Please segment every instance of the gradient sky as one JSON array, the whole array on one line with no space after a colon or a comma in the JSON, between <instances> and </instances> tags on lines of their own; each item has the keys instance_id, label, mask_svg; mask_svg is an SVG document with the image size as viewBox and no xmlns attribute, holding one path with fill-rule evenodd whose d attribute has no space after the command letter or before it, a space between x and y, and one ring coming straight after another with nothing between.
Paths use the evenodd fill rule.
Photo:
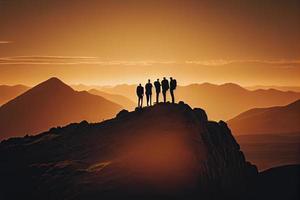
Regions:
<instances>
[{"instance_id":1,"label":"gradient sky","mask_svg":"<svg viewBox=\"0 0 300 200\"><path fill-rule=\"evenodd\" d=\"M52 76L56 76L69 83L102 84L133 83L163 76L176 76L179 83L186 84L193 82L211 82L215 83L234 82L244 85L300 85L300 0L229 0L225 1L209 0L205 1L193 0L155 0L151 1L133 0L74 0L70 1L52 0L0 0L0 84L13 84L20 83L32 85L42 81Z\"/></svg>"}]
</instances>

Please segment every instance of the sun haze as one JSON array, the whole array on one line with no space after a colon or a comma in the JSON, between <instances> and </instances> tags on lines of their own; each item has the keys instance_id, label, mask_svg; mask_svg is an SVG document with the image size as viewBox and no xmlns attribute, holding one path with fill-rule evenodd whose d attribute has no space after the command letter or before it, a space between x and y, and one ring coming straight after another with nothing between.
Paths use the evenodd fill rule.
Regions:
<instances>
[{"instance_id":1,"label":"sun haze","mask_svg":"<svg viewBox=\"0 0 300 200\"><path fill-rule=\"evenodd\" d=\"M148 1L126 0L91 0L87 1L79 0L70 1L50 0L35 1L31 0L21 0L9 1L0 1L0 84L14 84L21 83L29 85L34 85L52 76L57 76L63 79L68 83L77 83L111 85L122 83L135 83L142 80L164 76L177 76L181 84L187 84L195 82L212 82L216 83L235 82L244 85L300 85L300 63L300 25L299 1L294 0L282 1L265 0L241 1L236 0L226 1L204 1L192 0L186 1L174 0Z\"/></svg>"}]
</instances>

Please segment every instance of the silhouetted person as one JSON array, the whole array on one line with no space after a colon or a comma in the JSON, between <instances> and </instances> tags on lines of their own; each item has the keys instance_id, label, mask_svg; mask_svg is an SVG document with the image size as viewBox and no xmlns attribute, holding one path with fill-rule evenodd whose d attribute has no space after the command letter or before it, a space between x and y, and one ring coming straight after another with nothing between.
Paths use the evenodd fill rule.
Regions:
<instances>
[{"instance_id":1,"label":"silhouetted person","mask_svg":"<svg viewBox=\"0 0 300 200\"><path fill-rule=\"evenodd\" d=\"M176 90L177 85L177 81L171 77L170 78L170 92L172 100L172 103L175 103L174 92L175 88Z\"/></svg>"},{"instance_id":2,"label":"silhouetted person","mask_svg":"<svg viewBox=\"0 0 300 200\"><path fill-rule=\"evenodd\" d=\"M148 105L152 106L152 88L153 86L151 82L150 83L150 79L148 79L148 83L145 85L146 93L145 91L147 102L147 106L150 106Z\"/></svg>"},{"instance_id":3,"label":"silhouetted person","mask_svg":"<svg viewBox=\"0 0 300 200\"><path fill-rule=\"evenodd\" d=\"M142 108L143 102L144 89L140 83L137 87L136 92L136 93L138 97L138 107L141 108Z\"/></svg>"},{"instance_id":4,"label":"silhouetted person","mask_svg":"<svg viewBox=\"0 0 300 200\"><path fill-rule=\"evenodd\" d=\"M168 80L164 77L161 83L162 87L162 91L164 100L164 103L166 103L166 94L169 89L169 84Z\"/></svg>"},{"instance_id":5,"label":"silhouetted person","mask_svg":"<svg viewBox=\"0 0 300 200\"><path fill-rule=\"evenodd\" d=\"M159 79L156 79L158 80L154 82L154 84L156 91L156 102L158 105L159 101L159 95L161 91L161 85Z\"/></svg>"}]
</instances>

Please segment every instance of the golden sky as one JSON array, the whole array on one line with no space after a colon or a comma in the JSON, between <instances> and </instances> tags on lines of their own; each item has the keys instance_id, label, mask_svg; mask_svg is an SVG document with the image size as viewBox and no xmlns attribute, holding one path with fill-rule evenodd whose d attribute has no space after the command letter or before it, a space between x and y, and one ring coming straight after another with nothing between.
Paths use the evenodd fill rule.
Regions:
<instances>
[{"instance_id":1,"label":"golden sky","mask_svg":"<svg viewBox=\"0 0 300 200\"><path fill-rule=\"evenodd\" d=\"M194 0L155 0L151 1L135 0L74 0L70 1L52 0L0 0L0 84L12 84L21 83L29 85L33 85L55 75L69 83L102 84L134 83L151 78L174 75L180 83L185 84L196 82L211 82L215 83L234 82L243 85L300 85L300 0L229 0L225 1L209 0L204 1Z\"/></svg>"}]
</instances>

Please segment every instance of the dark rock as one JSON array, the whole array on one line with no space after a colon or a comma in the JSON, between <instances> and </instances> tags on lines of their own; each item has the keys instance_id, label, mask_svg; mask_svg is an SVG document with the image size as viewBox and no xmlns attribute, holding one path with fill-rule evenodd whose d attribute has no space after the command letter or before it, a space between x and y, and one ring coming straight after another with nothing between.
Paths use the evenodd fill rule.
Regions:
<instances>
[{"instance_id":1,"label":"dark rock","mask_svg":"<svg viewBox=\"0 0 300 200\"><path fill-rule=\"evenodd\" d=\"M269 169L260 173L256 180L251 187L251 191L252 193L248 196L251 196L251 199L266 200L266 199L279 200L285 199L292 200L300 200L300 165L288 165L286 166L282 166Z\"/></svg>"},{"instance_id":2,"label":"dark rock","mask_svg":"<svg viewBox=\"0 0 300 200\"><path fill-rule=\"evenodd\" d=\"M85 120L82 121L78 124L81 126L88 126L90 124Z\"/></svg>"},{"instance_id":3,"label":"dark rock","mask_svg":"<svg viewBox=\"0 0 300 200\"><path fill-rule=\"evenodd\" d=\"M201 122L207 122L208 120L207 114L206 114L205 110L204 110L200 108L194 108L194 111L196 115Z\"/></svg>"},{"instance_id":4,"label":"dark rock","mask_svg":"<svg viewBox=\"0 0 300 200\"><path fill-rule=\"evenodd\" d=\"M143 110L143 108L137 107L135 108L135 112L139 112Z\"/></svg>"},{"instance_id":5,"label":"dark rock","mask_svg":"<svg viewBox=\"0 0 300 200\"><path fill-rule=\"evenodd\" d=\"M129 112L130 111L124 109L120 111L116 116L117 118L121 118L127 116Z\"/></svg>"},{"instance_id":6,"label":"dark rock","mask_svg":"<svg viewBox=\"0 0 300 200\"><path fill-rule=\"evenodd\" d=\"M58 134L52 134L56 129L28 138L11 139L0 144L0 193L4 198L17 199L43 199L47 194L47 199L95 199L136 198L153 197L157 199L165 198L188 199L246 199L245 195L250 181L257 177L257 168L247 161L226 123L222 121L218 123L209 121L204 110L199 108L193 110L186 104L182 103L176 104L160 104L130 112L124 110L119 113L116 118L97 124L91 124L84 122L69 125L60 129Z\"/></svg>"},{"instance_id":7,"label":"dark rock","mask_svg":"<svg viewBox=\"0 0 300 200\"><path fill-rule=\"evenodd\" d=\"M179 101L178 104L181 105L185 105L184 101Z\"/></svg>"}]
</instances>

